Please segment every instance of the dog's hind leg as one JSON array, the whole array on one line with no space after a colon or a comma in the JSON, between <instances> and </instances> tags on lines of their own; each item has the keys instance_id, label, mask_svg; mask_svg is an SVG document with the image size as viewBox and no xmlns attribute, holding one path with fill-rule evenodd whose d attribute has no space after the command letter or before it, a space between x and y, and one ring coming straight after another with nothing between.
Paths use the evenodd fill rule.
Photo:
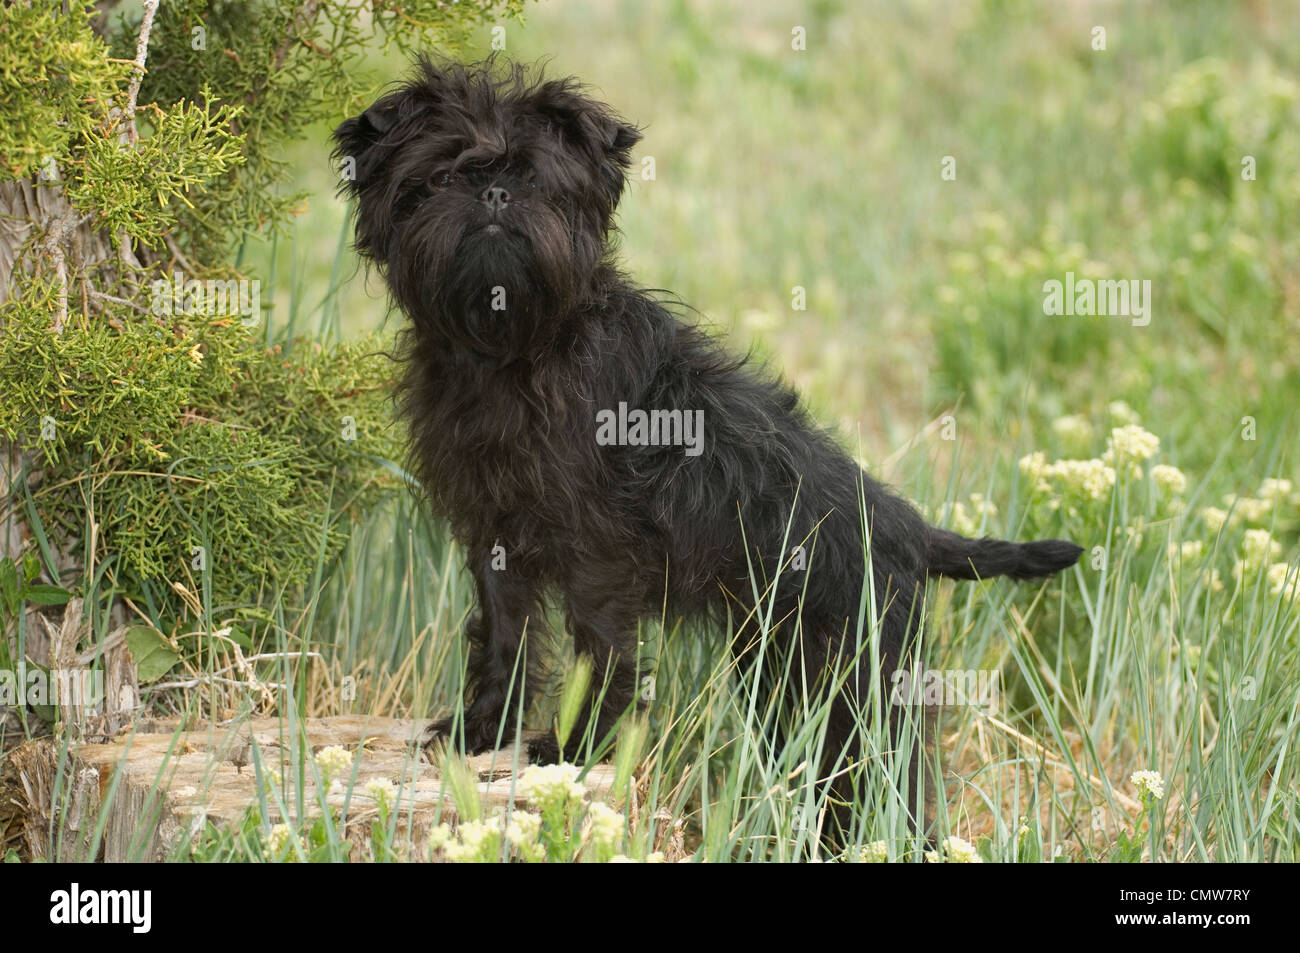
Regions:
<instances>
[{"instance_id":1,"label":"dog's hind leg","mask_svg":"<svg viewBox=\"0 0 1300 953\"><path fill-rule=\"evenodd\" d=\"M877 580L877 592L883 592L884 607L879 620L878 657L867 641L872 635L866 631L860 637L848 632L831 640L833 651L828 669L841 672L827 722L823 776L834 779L827 787L830 808L823 831L823 847L835 854L860 841L870 828L854 829L857 818L869 821L871 812L884 812L886 820L901 810L903 824L914 836L926 832L937 779L927 771L926 753L930 714L906 690L915 676L916 644L924 591L911 579L902 580L911 597L905 598L892 578Z\"/></svg>"}]
</instances>

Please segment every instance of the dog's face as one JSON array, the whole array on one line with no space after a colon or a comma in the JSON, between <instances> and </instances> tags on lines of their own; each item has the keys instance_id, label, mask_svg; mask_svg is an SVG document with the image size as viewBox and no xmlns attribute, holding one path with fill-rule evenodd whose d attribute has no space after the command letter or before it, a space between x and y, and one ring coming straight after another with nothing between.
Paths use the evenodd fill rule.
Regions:
<instances>
[{"instance_id":1,"label":"dog's face","mask_svg":"<svg viewBox=\"0 0 1300 953\"><path fill-rule=\"evenodd\" d=\"M604 256L612 216L624 186L632 147L641 136L572 80L530 81L523 67L491 61L471 66L438 64L421 57L413 78L358 116L344 121L333 134L344 175L343 191L357 198L356 248L380 266L398 303L416 322L437 320L443 333L487 350L498 350L504 330L495 324L521 316L562 315Z\"/></svg>"}]
</instances>

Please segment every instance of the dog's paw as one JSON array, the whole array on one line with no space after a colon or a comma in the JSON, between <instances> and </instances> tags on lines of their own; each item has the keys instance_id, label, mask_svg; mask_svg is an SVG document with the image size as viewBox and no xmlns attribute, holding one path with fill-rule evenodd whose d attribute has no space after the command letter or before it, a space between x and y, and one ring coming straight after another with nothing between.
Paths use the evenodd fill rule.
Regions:
<instances>
[{"instance_id":1,"label":"dog's paw","mask_svg":"<svg viewBox=\"0 0 1300 953\"><path fill-rule=\"evenodd\" d=\"M433 722L426 728L422 738L422 747L429 749L444 745L471 756L495 750L497 746L497 723L493 721L470 721L465 723L462 732L461 727L452 717Z\"/></svg>"},{"instance_id":2,"label":"dog's paw","mask_svg":"<svg viewBox=\"0 0 1300 953\"><path fill-rule=\"evenodd\" d=\"M449 717L431 722L424 730L420 742L420 746L425 749L431 749L443 745L452 745L454 736L452 732L453 726L453 719Z\"/></svg>"},{"instance_id":3,"label":"dog's paw","mask_svg":"<svg viewBox=\"0 0 1300 953\"><path fill-rule=\"evenodd\" d=\"M525 749L526 756L529 763L542 765L559 763L563 760L556 737L549 733L542 736L530 739L527 743Z\"/></svg>"}]
</instances>

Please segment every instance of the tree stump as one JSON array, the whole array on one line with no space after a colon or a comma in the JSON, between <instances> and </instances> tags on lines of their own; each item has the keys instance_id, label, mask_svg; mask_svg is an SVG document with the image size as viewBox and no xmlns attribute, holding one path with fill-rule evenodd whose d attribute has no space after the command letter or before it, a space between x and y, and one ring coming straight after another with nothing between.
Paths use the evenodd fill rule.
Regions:
<instances>
[{"instance_id":1,"label":"tree stump","mask_svg":"<svg viewBox=\"0 0 1300 953\"><path fill-rule=\"evenodd\" d=\"M314 770L304 744L314 753L329 745L362 752L354 785L345 777L325 794L325 801L336 817L345 814L343 834L355 843L365 839L379 809L364 788L371 779L387 779L399 788L395 844L410 846L412 857L420 857L430 828L457 817L437 765L430 764L416 742L427 722L363 716L336 716L305 721L305 740L288 720L269 718L247 720L222 727L200 726L186 730L176 721L145 723L111 743L77 745L64 750L48 739L30 742L10 753L4 807L21 813L26 854L35 860L161 861L177 854L208 821L219 827L241 819L260 799L257 763L275 782L267 799L270 824L285 821L302 829L321 814ZM507 749L468 759L486 810L509 806L514 792L516 751ZM608 793L614 776L611 766L592 765L584 781L596 799ZM279 803L291 814L302 804L303 816L282 818ZM88 856L99 832L97 856Z\"/></svg>"}]
</instances>

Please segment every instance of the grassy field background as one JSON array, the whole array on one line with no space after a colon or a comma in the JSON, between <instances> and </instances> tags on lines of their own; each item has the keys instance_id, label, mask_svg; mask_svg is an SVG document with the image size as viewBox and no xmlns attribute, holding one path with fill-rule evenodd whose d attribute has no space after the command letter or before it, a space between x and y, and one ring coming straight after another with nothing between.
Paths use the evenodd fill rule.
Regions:
<instances>
[{"instance_id":1,"label":"grassy field background","mask_svg":"<svg viewBox=\"0 0 1300 953\"><path fill-rule=\"evenodd\" d=\"M1294 755L1300 736L1296 563L1300 500L1295 444L1300 388L1300 73L1299 12L1290 2L1212 3L624 3L561 0L528 7L526 24L504 24L508 52L584 79L645 132L636 160L654 159L654 179L634 178L620 208L624 259L640 283L677 292L733 345L770 359L869 466L948 526L997 536L1068 535L1089 549L1079 569L1043 586L936 586L928 611L927 659L941 670L1000 672L1000 705L945 707L940 739L948 779L938 801L939 837L960 836L989 860L1295 860L1300 852ZM659 685L638 778L644 808L626 830L639 849L718 859L807 858L818 806L796 779L808 750L764 751L716 643L666 619L643 634ZM284 648L325 651L329 664L294 681L303 712L419 713L456 702L461 623L471 604L454 545L410 500L398 500L360 533L309 606L284 606ZM393 325L377 275L367 280L350 255L323 128L291 158L309 198L294 236L245 250L245 264L274 281L277 325L331 335ZM1151 281L1151 319L1044 315L1043 282L1077 276ZM870 857L923 859L885 790L861 812L858 841ZM376 51L375 92L406 66ZM362 688L356 701L340 702L333 686L350 673ZM1162 775L1160 797L1130 780L1145 769ZM352 277L335 296L324 292L338 269ZM806 311L791 307L794 287L806 289ZM806 50L791 49L793 29L805 30Z\"/></svg>"}]
</instances>

